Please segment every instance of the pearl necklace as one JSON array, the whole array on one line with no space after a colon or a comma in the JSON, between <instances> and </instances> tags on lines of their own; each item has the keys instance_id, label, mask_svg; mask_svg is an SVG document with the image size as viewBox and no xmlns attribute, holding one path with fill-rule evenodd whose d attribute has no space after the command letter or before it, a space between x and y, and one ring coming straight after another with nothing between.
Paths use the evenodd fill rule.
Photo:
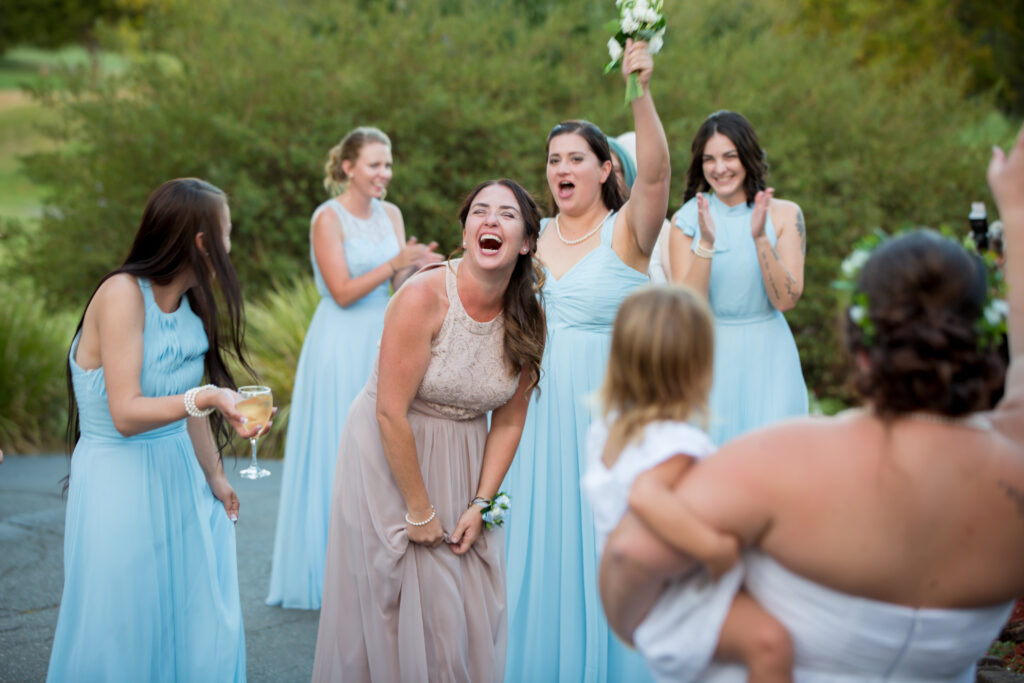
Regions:
<instances>
[{"instance_id":1,"label":"pearl necklace","mask_svg":"<svg viewBox=\"0 0 1024 683\"><path fill-rule=\"evenodd\" d=\"M572 240L566 239L561 232L557 214L554 219L557 237L565 244L571 246L581 243L595 234L602 226L605 221L614 211L609 211L597 224L594 228L578 239Z\"/></svg>"}]
</instances>

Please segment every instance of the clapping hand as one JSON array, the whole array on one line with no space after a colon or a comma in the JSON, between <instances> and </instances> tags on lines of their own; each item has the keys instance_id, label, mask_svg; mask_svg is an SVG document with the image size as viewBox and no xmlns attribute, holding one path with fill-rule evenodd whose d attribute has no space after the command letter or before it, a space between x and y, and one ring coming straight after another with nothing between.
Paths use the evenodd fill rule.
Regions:
<instances>
[{"instance_id":1,"label":"clapping hand","mask_svg":"<svg viewBox=\"0 0 1024 683\"><path fill-rule=\"evenodd\" d=\"M699 239L703 246L709 249L713 249L715 241L715 224L710 212L709 203L707 197L701 193L697 193L698 217L698 223L700 231Z\"/></svg>"},{"instance_id":2,"label":"clapping hand","mask_svg":"<svg viewBox=\"0 0 1024 683\"><path fill-rule=\"evenodd\" d=\"M437 242L432 242L428 244L420 244L416 237L410 237L397 256L392 261L397 271L400 271L411 266L415 267L417 270L428 264L441 261L442 257L434 251L438 246Z\"/></svg>"},{"instance_id":3,"label":"clapping hand","mask_svg":"<svg viewBox=\"0 0 1024 683\"><path fill-rule=\"evenodd\" d=\"M774 188L767 188L769 189L760 191L755 195L754 204L751 220L751 230L752 236L755 240L765 235L766 219L774 193Z\"/></svg>"}]
</instances>

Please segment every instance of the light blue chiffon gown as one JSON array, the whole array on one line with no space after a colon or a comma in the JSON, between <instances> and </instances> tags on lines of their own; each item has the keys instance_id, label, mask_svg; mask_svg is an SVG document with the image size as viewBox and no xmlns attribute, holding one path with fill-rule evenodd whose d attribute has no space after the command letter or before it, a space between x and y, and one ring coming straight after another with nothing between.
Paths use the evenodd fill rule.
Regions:
<instances>
[{"instance_id":1,"label":"light blue chiffon gown","mask_svg":"<svg viewBox=\"0 0 1024 683\"><path fill-rule=\"evenodd\" d=\"M221 502L213 496L195 454L184 420L126 438L115 429L109 410L103 368L85 371L74 360L78 339L71 350L70 365L82 432L71 459L64 544L64 584L47 681L161 682L188 681L244 681L246 676L244 636L237 575L235 530ZM201 383L208 344L204 328L184 296L174 313L163 313L155 303L148 281L139 279L145 302L141 387L143 395L152 397L179 394Z\"/></svg>"},{"instance_id":2,"label":"light blue chiffon gown","mask_svg":"<svg viewBox=\"0 0 1024 683\"><path fill-rule=\"evenodd\" d=\"M311 244L311 261L317 288L322 297L306 334L297 369L288 421L280 499L267 604L297 609L319 609L322 598L328 527L338 445L350 404L368 380L376 356L389 294L389 282L384 282L362 298L343 308L331 297L317 263ZM372 200L371 217L363 220L352 215L335 199L322 203L313 214L313 221L321 211L332 210L343 225L345 259L351 278L358 277L398 254L399 247L394 228L380 200Z\"/></svg>"},{"instance_id":3,"label":"light blue chiffon gown","mask_svg":"<svg viewBox=\"0 0 1024 683\"><path fill-rule=\"evenodd\" d=\"M795 340L783 315L771 304L765 288L751 231L752 208L743 203L731 208L713 195L708 195L710 211L715 224L716 237L709 284L709 301L715 317L715 351L713 387L710 398L711 415L709 433L717 446L741 434L786 418L808 414L808 397ZM682 206L675 224L697 244L699 237L696 196ZM766 218L766 234L774 247L778 239L770 214Z\"/></svg>"},{"instance_id":4,"label":"light blue chiffon gown","mask_svg":"<svg viewBox=\"0 0 1024 683\"><path fill-rule=\"evenodd\" d=\"M599 682L651 680L641 657L621 643L609 628L601 604L597 582L598 557L592 512L581 496L580 477L585 464L585 439L594 413L593 395L599 388L606 372L613 320L621 303L633 290L648 283L648 276L625 265L611 247L615 213L607 218L601 230L601 243L557 281L548 271L543 293L548 330L538 393L533 393L519 448L502 487L512 496L512 508L507 524L507 579L509 624L505 679L507 683L556 681Z\"/></svg>"}]
</instances>

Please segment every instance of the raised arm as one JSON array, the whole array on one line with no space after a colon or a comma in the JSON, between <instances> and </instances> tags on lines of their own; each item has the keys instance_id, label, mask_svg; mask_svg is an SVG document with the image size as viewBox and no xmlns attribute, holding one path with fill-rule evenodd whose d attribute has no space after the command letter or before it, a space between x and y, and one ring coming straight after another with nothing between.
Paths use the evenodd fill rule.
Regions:
<instances>
[{"instance_id":1,"label":"raised arm","mask_svg":"<svg viewBox=\"0 0 1024 683\"><path fill-rule=\"evenodd\" d=\"M1006 280L1009 315L1008 324L1010 367L1007 374L1005 394L997 412L1006 428L1019 443L1024 443L1024 420L1020 419L1024 411L1024 128L1023 126L1009 155L995 147L987 176L1004 228L1004 252L1006 257L1003 272Z\"/></svg>"},{"instance_id":2,"label":"raised arm","mask_svg":"<svg viewBox=\"0 0 1024 683\"><path fill-rule=\"evenodd\" d=\"M637 70L643 95L631 103L636 134L637 175L629 199L620 212L620 220L625 222L626 230L617 230L613 247L628 263L646 262L655 247L667 210L671 175L667 139L649 89L649 84L653 68L653 59L647 51L647 43L627 41L622 70L624 77Z\"/></svg>"},{"instance_id":3,"label":"raised arm","mask_svg":"<svg viewBox=\"0 0 1024 683\"><path fill-rule=\"evenodd\" d=\"M806 250L806 233L802 211L798 205L789 201L773 199L774 190L770 188L756 194L751 228L763 281L769 298L773 306L780 311L786 311L794 307L802 295L804 276L804 265ZM770 210L777 235L777 242L773 247L766 233L766 216Z\"/></svg>"},{"instance_id":4,"label":"raised arm","mask_svg":"<svg viewBox=\"0 0 1024 683\"><path fill-rule=\"evenodd\" d=\"M404 500L409 519L417 523L429 519L434 511L422 476L414 436L408 420L408 411L429 364L431 341L438 332L446 310L435 285L438 276L444 277L445 273L440 269L413 279L395 295L386 312L380 350L376 414L383 447L391 472ZM424 526L410 524L406 526L410 541L433 547L441 543L443 530L436 516Z\"/></svg>"}]
</instances>

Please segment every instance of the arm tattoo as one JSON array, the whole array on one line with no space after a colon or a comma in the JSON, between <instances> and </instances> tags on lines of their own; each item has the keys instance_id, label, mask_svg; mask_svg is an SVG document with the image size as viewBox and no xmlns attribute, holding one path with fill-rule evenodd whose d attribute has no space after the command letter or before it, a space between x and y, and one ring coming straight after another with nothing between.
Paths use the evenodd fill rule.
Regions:
<instances>
[{"instance_id":1,"label":"arm tattoo","mask_svg":"<svg viewBox=\"0 0 1024 683\"><path fill-rule=\"evenodd\" d=\"M806 256L806 231L804 217L801 209L798 208L796 219L796 228L800 237L802 253Z\"/></svg>"},{"instance_id":2,"label":"arm tattoo","mask_svg":"<svg viewBox=\"0 0 1024 683\"><path fill-rule=\"evenodd\" d=\"M999 487L1003 489L1008 497L1015 503L1019 517L1024 518L1024 492L1016 488L1007 482L1000 480L999 483Z\"/></svg>"},{"instance_id":3,"label":"arm tattoo","mask_svg":"<svg viewBox=\"0 0 1024 683\"><path fill-rule=\"evenodd\" d=\"M762 247L758 252L763 264L763 271L767 276L768 283L770 284L776 300L780 300L780 295L769 266L767 250ZM777 252L775 255L776 260L778 259ZM774 253L774 248L771 249Z\"/></svg>"}]
</instances>

